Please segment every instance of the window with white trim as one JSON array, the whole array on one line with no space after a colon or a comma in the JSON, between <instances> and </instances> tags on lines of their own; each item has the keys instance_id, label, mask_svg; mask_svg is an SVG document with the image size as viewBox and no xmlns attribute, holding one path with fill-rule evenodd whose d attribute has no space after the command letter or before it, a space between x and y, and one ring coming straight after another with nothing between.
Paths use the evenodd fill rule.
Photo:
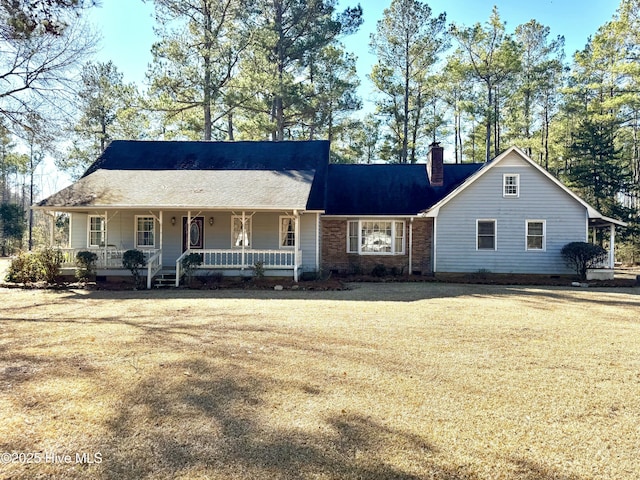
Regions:
<instances>
[{"instance_id":1,"label":"window with white trim","mask_svg":"<svg viewBox=\"0 0 640 480\"><path fill-rule=\"evenodd\" d=\"M381 220L354 220L348 221L347 236L347 252L360 254L401 255L405 252L405 221Z\"/></svg>"},{"instance_id":2,"label":"window with white trim","mask_svg":"<svg viewBox=\"0 0 640 480\"><path fill-rule=\"evenodd\" d=\"M252 224L250 216L244 216L244 226L243 223L243 216L232 216L231 227L231 243L232 247L237 248L243 247L248 248L252 246Z\"/></svg>"},{"instance_id":3,"label":"window with white trim","mask_svg":"<svg viewBox=\"0 0 640 480\"><path fill-rule=\"evenodd\" d=\"M155 247L155 218L152 216L136 216L136 247Z\"/></svg>"},{"instance_id":4,"label":"window with white trim","mask_svg":"<svg viewBox=\"0 0 640 480\"><path fill-rule=\"evenodd\" d=\"M496 220L490 219L492 220L477 220L477 250L496 250L497 241L496 240Z\"/></svg>"},{"instance_id":5,"label":"window with white trim","mask_svg":"<svg viewBox=\"0 0 640 480\"><path fill-rule=\"evenodd\" d=\"M280 216L279 219L280 228L279 232L279 244L281 248L291 248L295 247L295 217L287 216Z\"/></svg>"},{"instance_id":6,"label":"window with white trim","mask_svg":"<svg viewBox=\"0 0 640 480\"><path fill-rule=\"evenodd\" d=\"M106 233L106 223L104 217L92 215L88 217L88 247L99 247L105 245Z\"/></svg>"},{"instance_id":7,"label":"window with white trim","mask_svg":"<svg viewBox=\"0 0 640 480\"><path fill-rule=\"evenodd\" d=\"M503 197L508 198L515 198L519 197L519 174L503 174Z\"/></svg>"},{"instance_id":8,"label":"window with white trim","mask_svg":"<svg viewBox=\"0 0 640 480\"><path fill-rule=\"evenodd\" d=\"M526 250L541 251L545 250L546 246L546 222L543 220L526 220Z\"/></svg>"}]
</instances>

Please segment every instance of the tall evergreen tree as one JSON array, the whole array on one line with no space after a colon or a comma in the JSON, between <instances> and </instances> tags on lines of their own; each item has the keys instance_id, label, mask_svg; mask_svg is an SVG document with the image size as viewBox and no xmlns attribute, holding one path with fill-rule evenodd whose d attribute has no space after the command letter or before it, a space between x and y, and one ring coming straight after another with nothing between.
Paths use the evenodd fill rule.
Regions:
<instances>
[{"instance_id":1,"label":"tall evergreen tree","mask_svg":"<svg viewBox=\"0 0 640 480\"><path fill-rule=\"evenodd\" d=\"M390 7L384 10L383 17L377 24L376 33L371 35L370 46L378 58L370 77L382 97L377 102L378 112L389 120L393 135L393 149L397 154L397 162L402 163L414 163L417 159L418 139L425 122L427 103L434 101L432 96L434 92L428 90L428 74L448 45L446 33L446 17L444 13L434 17L429 6L417 0L392 0Z\"/></svg>"},{"instance_id":2,"label":"tall evergreen tree","mask_svg":"<svg viewBox=\"0 0 640 480\"><path fill-rule=\"evenodd\" d=\"M615 147L615 137L618 126L617 121L613 118L600 117L599 119L586 117L579 125L573 140L567 152L571 159L571 164L567 177L570 185L578 190L583 198L593 205L596 209L608 215L616 216L620 214L617 198L619 193L624 190L626 173L622 162L621 149Z\"/></svg>"},{"instance_id":3,"label":"tall evergreen tree","mask_svg":"<svg viewBox=\"0 0 640 480\"><path fill-rule=\"evenodd\" d=\"M451 31L465 53L476 79L485 86L486 98L484 117L485 117L485 161L489 161L499 148L499 138L498 133L494 127L498 120L496 113L499 113L497 93L499 88L516 73L520 70L521 64L519 47L510 34L506 34L505 23L501 21L497 8L495 6L489 19L484 28L479 22L472 27L463 27L452 24Z\"/></svg>"},{"instance_id":4,"label":"tall evergreen tree","mask_svg":"<svg viewBox=\"0 0 640 480\"><path fill-rule=\"evenodd\" d=\"M549 169L549 130L552 118L557 113L559 102L558 96L563 81L564 37L549 38L550 29L533 20L515 28L515 39L522 48L521 70L515 78L515 89L507 104L512 120L508 137L509 141L522 147L533 157L537 157L540 163Z\"/></svg>"},{"instance_id":5,"label":"tall evergreen tree","mask_svg":"<svg viewBox=\"0 0 640 480\"><path fill-rule=\"evenodd\" d=\"M245 106L254 118L251 121L260 129L269 129L263 134L267 134L274 140L281 140L292 136L292 129L300 129L304 122L310 99L305 97L311 82L310 75L328 46L333 44L341 36L350 34L357 30L362 22L362 10L359 5L336 13L336 0L255 0L252 23L257 26L253 36L251 51L243 65L243 81L246 88L255 92L254 102Z\"/></svg>"},{"instance_id":6,"label":"tall evergreen tree","mask_svg":"<svg viewBox=\"0 0 640 480\"><path fill-rule=\"evenodd\" d=\"M103 152L112 139L143 139L148 128L142 108L140 96L134 85L124 83L122 74L110 60L106 63L86 63L81 73L81 87L78 93L77 106L80 115L78 120L71 130L72 146L57 162L58 167L77 177Z\"/></svg>"},{"instance_id":7,"label":"tall evergreen tree","mask_svg":"<svg viewBox=\"0 0 640 480\"><path fill-rule=\"evenodd\" d=\"M157 33L161 39L152 46L153 61L147 75L151 84L149 92L152 108L165 114L170 123L178 124L179 134L193 139L212 140L217 123L226 118L234 106L226 102L225 96L236 74L241 55L251 40L246 23L251 3L245 0L154 0L156 7ZM224 137L228 130L225 126L219 126L218 137Z\"/></svg>"},{"instance_id":8,"label":"tall evergreen tree","mask_svg":"<svg viewBox=\"0 0 640 480\"><path fill-rule=\"evenodd\" d=\"M316 59L309 60L309 82L304 95L309 98L306 109L308 114L302 120L304 124L308 124L308 139L325 138L331 142L339 131L347 127L349 123L348 116L362 107L361 99L357 95L357 88L360 83L356 73L355 56L345 52L341 44L325 46Z\"/></svg>"}]
</instances>

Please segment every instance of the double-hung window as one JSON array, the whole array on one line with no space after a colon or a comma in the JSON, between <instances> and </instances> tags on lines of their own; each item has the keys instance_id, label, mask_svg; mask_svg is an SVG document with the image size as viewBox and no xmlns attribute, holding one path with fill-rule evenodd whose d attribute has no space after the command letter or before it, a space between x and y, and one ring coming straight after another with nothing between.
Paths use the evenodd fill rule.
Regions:
<instances>
[{"instance_id":1,"label":"double-hung window","mask_svg":"<svg viewBox=\"0 0 640 480\"><path fill-rule=\"evenodd\" d=\"M390 255L402 255L405 251L405 221L383 220L354 220L348 222L347 235L347 253Z\"/></svg>"},{"instance_id":2,"label":"double-hung window","mask_svg":"<svg viewBox=\"0 0 640 480\"><path fill-rule=\"evenodd\" d=\"M136 248L155 247L155 219L151 216L136 216Z\"/></svg>"},{"instance_id":3,"label":"double-hung window","mask_svg":"<svg viewBox=\"0 0 640 480\"><path fill-rule=\"evenodd\" d=\"M295 217L287 216L280 216L280 237L279 243L281 248L290 248L295 247Z\"/></svg>"},{"instance_id":4,"label":"double-hung window","mask_svg":"<svg viewBox=\"0 0 640 480\"><path fill-rule=\"evenodd\" d=\"M100 216L92 216L94 215L88 217L89 222L88 241L88 247L99 247L105 245L106 229L106 222L104 217Z\"/></svg>"},{"instance_id":5,"label":"double-hung window","mask_svg":"<svg viewBox=\"0 0 640 480\"><path fill-rule=\"evenodd\" d=\"M477 250L496 250L497 246L496 236L496 220L490 219L492 220L477 220Z\"/></svg>"},{"instance_id":6,"label":"double-hung window","mask_svg":"<svg viewBox=\"0 0 640 480\"><path fill-rule=\"evenodd\" d=\"M503 197L508 198L515 198L519 197L519 174L503 174Z\"/></svg>"},{"instance_id":7,"label":"double-hung window","mask_svg":"<svg viewBox=\"0 0 640 480\"><path fill-rule=\"evenodd\" d=\"M231 234L232 236L231 241L232 247L237 248L245 247L246 248L250 248L252 244L252 238L251 217L249 216L244 217L244 225L242 216L232 216L232 230Z\"/></svg>"},{"instance_id":8,"label":"double-hung window","mask_svg":"<svg viewBox=\"0 0 640 480\"><path fill-rule=\"evenodd\" d=\"M544 220L526 220L526 250L541 251L545 250L546 246L546 226Z\"/></svg>"}]
</instances>

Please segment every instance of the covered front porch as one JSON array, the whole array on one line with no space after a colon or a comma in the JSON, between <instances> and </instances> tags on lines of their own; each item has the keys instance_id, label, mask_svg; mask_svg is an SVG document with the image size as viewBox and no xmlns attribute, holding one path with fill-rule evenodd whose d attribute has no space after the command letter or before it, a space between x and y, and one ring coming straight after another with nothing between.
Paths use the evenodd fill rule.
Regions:
<instances>
[{"instance_id":1,"label":"covered front porch","mask_svg":"<svg viewBox=\"0 0 640 480\"><path fill-rule=\"evenodd\" d=\"M91 251L97 254L97 274L103 276L119 276L128 275L121 261L126 250L135 249L144 252L146 265L141 274L147 278L147 287L151 287L154 277L160 273L175 273L175 285L178 286L184 273L183 261L189 254L198 253L201 263L196 267L198 275L208 271L218 271L224 275L253 275L257 271L263 271L265 275L290 276L297 282L302 270L319 270L319 259L316 248L318 244L319 213L293 210L270 211L240 210L225 211L208 209L190 210L167 210L145 211L129 209L71 212L69 246L63 248L63 268L76 269L76 254L81 251Z\"/></svg>"}]
</instances>

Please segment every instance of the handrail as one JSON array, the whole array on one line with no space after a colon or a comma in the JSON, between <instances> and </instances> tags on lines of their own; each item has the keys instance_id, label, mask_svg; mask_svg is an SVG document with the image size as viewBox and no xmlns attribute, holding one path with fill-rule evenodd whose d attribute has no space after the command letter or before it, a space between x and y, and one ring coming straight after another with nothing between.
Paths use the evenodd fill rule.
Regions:
<instances>
[{"instance_id":1,"label":"handrail","mask_svg":"<svg viewBox=\"0 0 640 480\"><path fill-rule=\"evenodd\" d=\"M151 289L151 284L152 278L156 273L162 269L162 265L160 260L163 252L159 250L147 260L147 289Z\"/></svg>"},{"instance_id":2,"label":"handrail","mask_svg":"<svg viewBox=\"0 0 640 480\"><path fill-rule=\"evenodd\" d=\"M186 256L190 254L190 250L188 249L180 255L176 261L176 269L175 286L179 288L179 285L181 273L180 273L182 261Z\"/></svg>"}]
</instances>

